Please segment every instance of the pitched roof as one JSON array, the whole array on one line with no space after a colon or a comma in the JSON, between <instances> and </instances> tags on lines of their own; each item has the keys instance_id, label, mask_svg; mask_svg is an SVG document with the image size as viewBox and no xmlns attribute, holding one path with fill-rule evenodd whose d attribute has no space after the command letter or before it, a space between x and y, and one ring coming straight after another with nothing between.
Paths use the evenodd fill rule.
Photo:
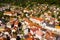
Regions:
<instances>
[{"instance_id":1,"label":"pitched roof","mask_svg":"<svg viewBox=\"0 0 60 40\"><path fill-rule=\"evenodd\" d=\"M11 12L4 12L4 15L7 15L12 16L13 13Z\"/></svg>"}]
</instances>

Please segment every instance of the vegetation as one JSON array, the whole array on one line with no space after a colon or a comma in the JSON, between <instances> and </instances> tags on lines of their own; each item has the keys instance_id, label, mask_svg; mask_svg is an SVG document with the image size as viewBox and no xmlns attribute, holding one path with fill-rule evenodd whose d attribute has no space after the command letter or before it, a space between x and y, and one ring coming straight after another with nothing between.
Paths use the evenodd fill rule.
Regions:
<instances>
[{"instance_id":1,"label":"vegetation","mask_svg":"<svg viewBox=\"0 0 60 40\"><path fill-rule=\"evenodd\" d=\"M3 3L8 3L13 5L17 5L25 7L26 6L30 4L31 5L33 5L34 2L35 4L38 3L42 4L41 3L55 4L56 4L60 5L60 0L0 0L0 4Z\"/></svg>"},{"instance_id":2,"label":"vegetation","mask_svg":"<svg viewBox=\"0 0 60 40\"><path fill-rule=\"evenodd\" d=\"M0 19L3 15L3 12L0 12Z\"/></svg>"}]
</instances>

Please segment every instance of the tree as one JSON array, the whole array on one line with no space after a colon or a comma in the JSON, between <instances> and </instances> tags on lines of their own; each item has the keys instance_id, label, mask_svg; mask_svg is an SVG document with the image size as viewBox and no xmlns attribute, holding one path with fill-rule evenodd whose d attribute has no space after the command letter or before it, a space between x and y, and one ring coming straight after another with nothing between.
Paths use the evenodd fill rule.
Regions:
<instances>
[{"instance_id":1,"label":"tree","mask_svg":"<svg viewBox=\"0 0 60 40\"><path fill-rule=\"evenodd\" d=\"M3 15L3 12L0 11L0 19Z\"/></svg>"}]
</instances>

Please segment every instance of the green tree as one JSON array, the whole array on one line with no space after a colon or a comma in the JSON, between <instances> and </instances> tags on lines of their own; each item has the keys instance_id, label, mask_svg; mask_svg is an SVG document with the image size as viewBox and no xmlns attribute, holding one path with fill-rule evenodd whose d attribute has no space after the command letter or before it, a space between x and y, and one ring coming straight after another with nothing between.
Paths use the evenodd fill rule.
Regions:
<instances>
[{"instance_id":1,"label":"green tree","mask_svg":"<svg viewBox=\"0 0 60 40\"><path fill-rule=\"evenodd\" d=\"M3 12L0 12L0 19L3 15Z\"/></svg>"}]
</instances>

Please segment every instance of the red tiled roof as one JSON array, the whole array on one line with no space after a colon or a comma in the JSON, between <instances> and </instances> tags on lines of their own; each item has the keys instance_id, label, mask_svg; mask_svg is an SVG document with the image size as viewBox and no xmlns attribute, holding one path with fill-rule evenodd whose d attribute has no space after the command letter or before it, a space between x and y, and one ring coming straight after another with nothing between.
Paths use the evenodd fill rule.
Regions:
<instances>
[{"instance_id":1,"label":"red tiled roof","mask_svg":"<svg viewBox=\"0 0 60 40\"><path fill-rule=\"evenodd\" d=\"M6 12L3 14L12 14L12 12Z\"/></svg>"}]
</instances>

